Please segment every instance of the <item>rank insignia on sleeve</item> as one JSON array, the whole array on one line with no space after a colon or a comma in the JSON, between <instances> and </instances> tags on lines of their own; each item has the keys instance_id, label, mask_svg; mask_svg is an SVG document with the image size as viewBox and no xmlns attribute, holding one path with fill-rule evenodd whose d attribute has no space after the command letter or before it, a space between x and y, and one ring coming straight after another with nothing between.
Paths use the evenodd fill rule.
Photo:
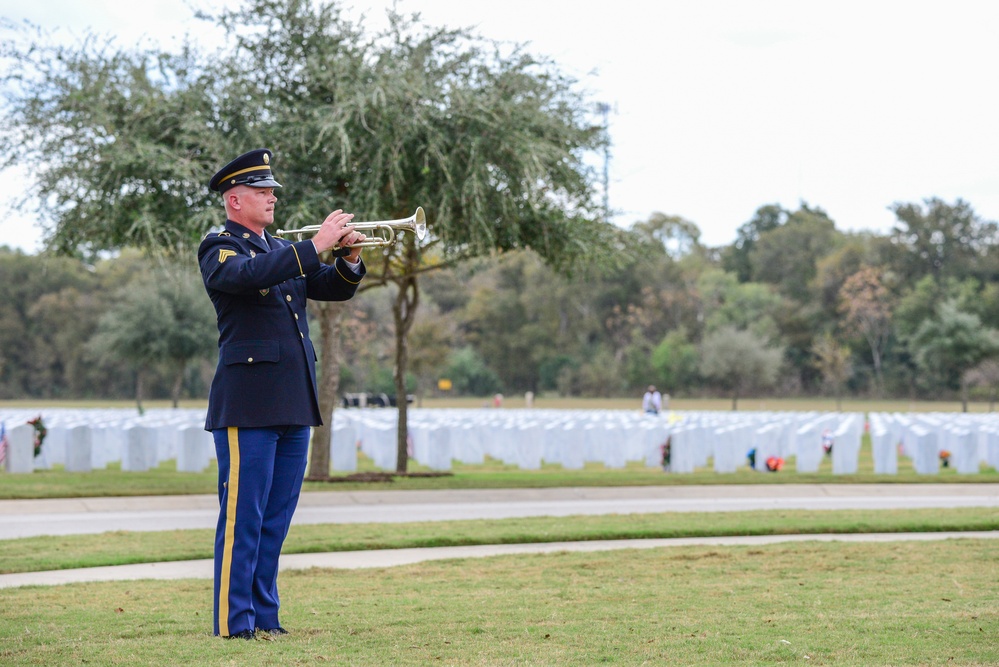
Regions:
<instances>
[{"instance_id":1,"label":"rank insignia on sleeve","mask_svg":"<svg viewBox=\"0 0 999 667\"><path fill-rule=\"evenodd\" d=\"M263 296L267 296L269 293L269 288L267 288L259 290L259 293Z\"/></svg>"},{"instance_id":2,"label":"rank insignia on sleeve","mask_svg":"<svg viewBox=\"0 0 999 667\"><path fill-rule=\"evenodd\" d=\"M226 259L237 254L236 252L230 249L219 249L218 262L223 264L226 260Z\"/></svg>"}]
</instances>

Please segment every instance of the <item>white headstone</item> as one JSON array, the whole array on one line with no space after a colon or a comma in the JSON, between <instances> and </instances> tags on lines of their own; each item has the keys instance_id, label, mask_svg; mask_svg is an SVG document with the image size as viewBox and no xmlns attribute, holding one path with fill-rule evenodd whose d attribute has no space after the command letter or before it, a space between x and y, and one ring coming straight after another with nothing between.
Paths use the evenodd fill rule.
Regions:
<instances>
[{"instance_id":1,"label":"white headstone","mask_svg":"<svg viewBox=\"0 0 999 667\"><path fill-rule=\"evenodd\" d=\"M189 426L180 428L176 456L177 472L202 472L207 468L210 462L210 455L214 453L214 440L212 434L199 426Z\"/></svg>"},{"instance_id":2,"label":"white headstone","mask_svg":"<svg viewBox=\"0 0 999 667\"><path fill-rule=\"evenodd\" d=\"M855 415L851 415L837 428L833 435L834 440L832 452L833 474L853 474L857 473L862 427L861 420Z\"/></svg>"},{"instance_id":3,"label":"white headstone","mask_svg":"<svg viewBox=\"0 0 999 667\"><path fill-rule=\"evenodd\" d=\"M975 435L966 429L957 429L952 432L950 440L951 450L950 463L960 474L974 474L979 472L978 444Z\"/></svg>"},{"instance_id":4,"label":"white headstone","mask_svg":"<svg viewBox=\"0 0 999 667\"><path fill-rule=\"evenodd\" d=\"M917 473L922 474L939 474L939 460L938 433L917 425L910 428L907 443L911 442L912 463Z\"/></svg>"},{"instance_id":5,"label":"white headstone","mask_svg":"<svg viewBox=\"0 0 999 667\"><path fill-rule=\"evenodd\" d=\"M795 467L797 472L810 473L818 472L824 453L822 445L822 428L820 422L812 421L795 430L795 449L796 463Z\"/></svg>"},{"instance_id":6,"label":"white headstone","mask_svg":"<svg viewBox=\"0 0 999 667\"><path fill-rule=\"evenodd\" d=\"M348 423L341 426L333 426L331 433L330 454L331 466L334 471L353 472L357 470L358 463L357 456L357 442L354 427Z\"/></svg>"},{"instance_id":7,"label":"white headstone","mask_svg":"<svg viewBox=\"0 0 999 667\"><path fill-rule=\"evenodd\" d=\"M871 438L875 474L898 474L898 452L897 443L893 436L893 431L880 421L875 425L876 420L872 419Z\"/></svg>"},{"instance_id":8,"label":"white headstone","mask_svg":"<svg viewBox=\"0 0 999 667\"><path fill-rule=\"evenodd\" d=\"M29 424L21 424L12 428L7 428L8 446L5 461L6 472L18 474L32 473L34 469L34 427Z\"/></svg>"},{"instance_id":9,"label":"white headstone","mask_svg":"<svg viewBox=\"0 0 999 667\"><path fill-rule=\"evenodd\" d=\"M156 429L140 425L134 425L126 429L125 436L125 441L122 453L121 470L126 471L132 471L139 472L149 470L151 460L155 461L157 453L157 444Z\"/></svg>"},{"instance_id":10,"label":"white headstone","mask_svg":"<svg viewBox=\"0 0 999 667\"><path fill-rule=\"evenodd\" d=\"M92 445L93 435L90 426L85 424L81 424L70 428L67 433L65 455L65 468L67 472L89 472L92 468Z\"/></svg>"}]
</instances>

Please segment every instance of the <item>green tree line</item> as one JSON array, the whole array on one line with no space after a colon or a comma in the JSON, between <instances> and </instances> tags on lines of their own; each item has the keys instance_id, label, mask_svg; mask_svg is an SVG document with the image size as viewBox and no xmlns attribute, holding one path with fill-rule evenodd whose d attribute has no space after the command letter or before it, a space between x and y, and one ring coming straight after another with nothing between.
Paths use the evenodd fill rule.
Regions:
<instances>
[{"instance_id":1,"label":"green tree line","mask_svg":"<svg viewBox=\"0 0 999 667\"><path fill-rule=\"evenodd\" d=\"M893 205L897 222L887 234L842 232L822 209L802 203L798 210L762 205L740 229L731 246L703 247L696 223L659 213L626 229L624 264L606 268L595 262L569 277L552 271L529 253L510 253L463 264L426 280L424 311L413 346L447 344L449 359L414 377L414 387L432 387L435 376L449 378L456 392L468 394L533 391L582 396L632 396L651 383L676 396L698 396L811 395L966 399L972 389L990 398L999 380L999 305L997 224L978 217L968 202L931 200Z\"/></svg>"},{"instance_id":2,"label":"green tree line","mask_svg":"<svg viewBox=\"0 0 999 667\"><path fill-rule=\"evenodd\" d=\"M531 250L512 251L458 262L422 277L422 302L411 331L407 391L435 395L439 379L449 379L455 395L531 392L590 397L633 395L652 383L675 396L831 395L938 398L990 397L999 383L999 296L996 224L979 218L968 203L935 200L894 206L898 222L888 234L841 232L821 209L806 205L793 212L774 205L760 207L729 247L702 247L695 223L659 213L622 231L623 265L588 264L568 275L554 270ZM46 253L36 255L0 249L4 297L0 302L0 398L204 398L214 365L215 341L213 315L193 269L156 264L134 251L90 262ZM395 393L393 304L399 287L391 284L367 291L347 308L341 327L340 390Z\"/></svg>"}]
</instances>

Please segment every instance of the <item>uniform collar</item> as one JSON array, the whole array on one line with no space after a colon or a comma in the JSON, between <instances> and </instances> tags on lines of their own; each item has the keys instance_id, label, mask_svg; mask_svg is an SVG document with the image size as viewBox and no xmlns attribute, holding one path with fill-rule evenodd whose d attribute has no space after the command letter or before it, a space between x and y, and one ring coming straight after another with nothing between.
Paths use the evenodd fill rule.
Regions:
<instances>
[{"instance_id":1,"label":"uniform collar","mask_svg":"<svg viewBox=\"0 0 999 667\"><path fill-rule=\"evenodd\" d=\"M259 249L265 252L277 245L272 240L265 229L264 233L267 238L266 242L254 231L242 225L231 220L226 220L226 230L234 236L248 240Z\"/></svg>"}]
</instances>

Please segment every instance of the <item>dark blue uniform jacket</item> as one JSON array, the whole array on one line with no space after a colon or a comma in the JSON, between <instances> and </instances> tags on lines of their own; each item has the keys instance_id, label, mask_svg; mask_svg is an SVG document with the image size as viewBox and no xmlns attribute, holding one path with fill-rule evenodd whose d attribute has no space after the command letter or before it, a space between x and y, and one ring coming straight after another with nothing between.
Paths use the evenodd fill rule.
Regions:
<instances>
[{"instance_id":1,"label":"dark blue uniform jacket","mask_svg":"<svg viewBox=\"0 0 999 667\"><path fill-rule=\"evenodd\" d=\"M198 257L205 287L215 307L219 332L219 358L216 373L210 390L206 429L292 425L316 426L322 424L316 381L316 354L310 338L306 309L306 299L340 301L352 298L365 271L362 263L354 272L341 258L332 265L322 264L311 239L294 243L272 237L265 232L266 242L253 232L234 222L227 220L224 232L209 233L200 245Z\"/></svg>"}]
</instances>

